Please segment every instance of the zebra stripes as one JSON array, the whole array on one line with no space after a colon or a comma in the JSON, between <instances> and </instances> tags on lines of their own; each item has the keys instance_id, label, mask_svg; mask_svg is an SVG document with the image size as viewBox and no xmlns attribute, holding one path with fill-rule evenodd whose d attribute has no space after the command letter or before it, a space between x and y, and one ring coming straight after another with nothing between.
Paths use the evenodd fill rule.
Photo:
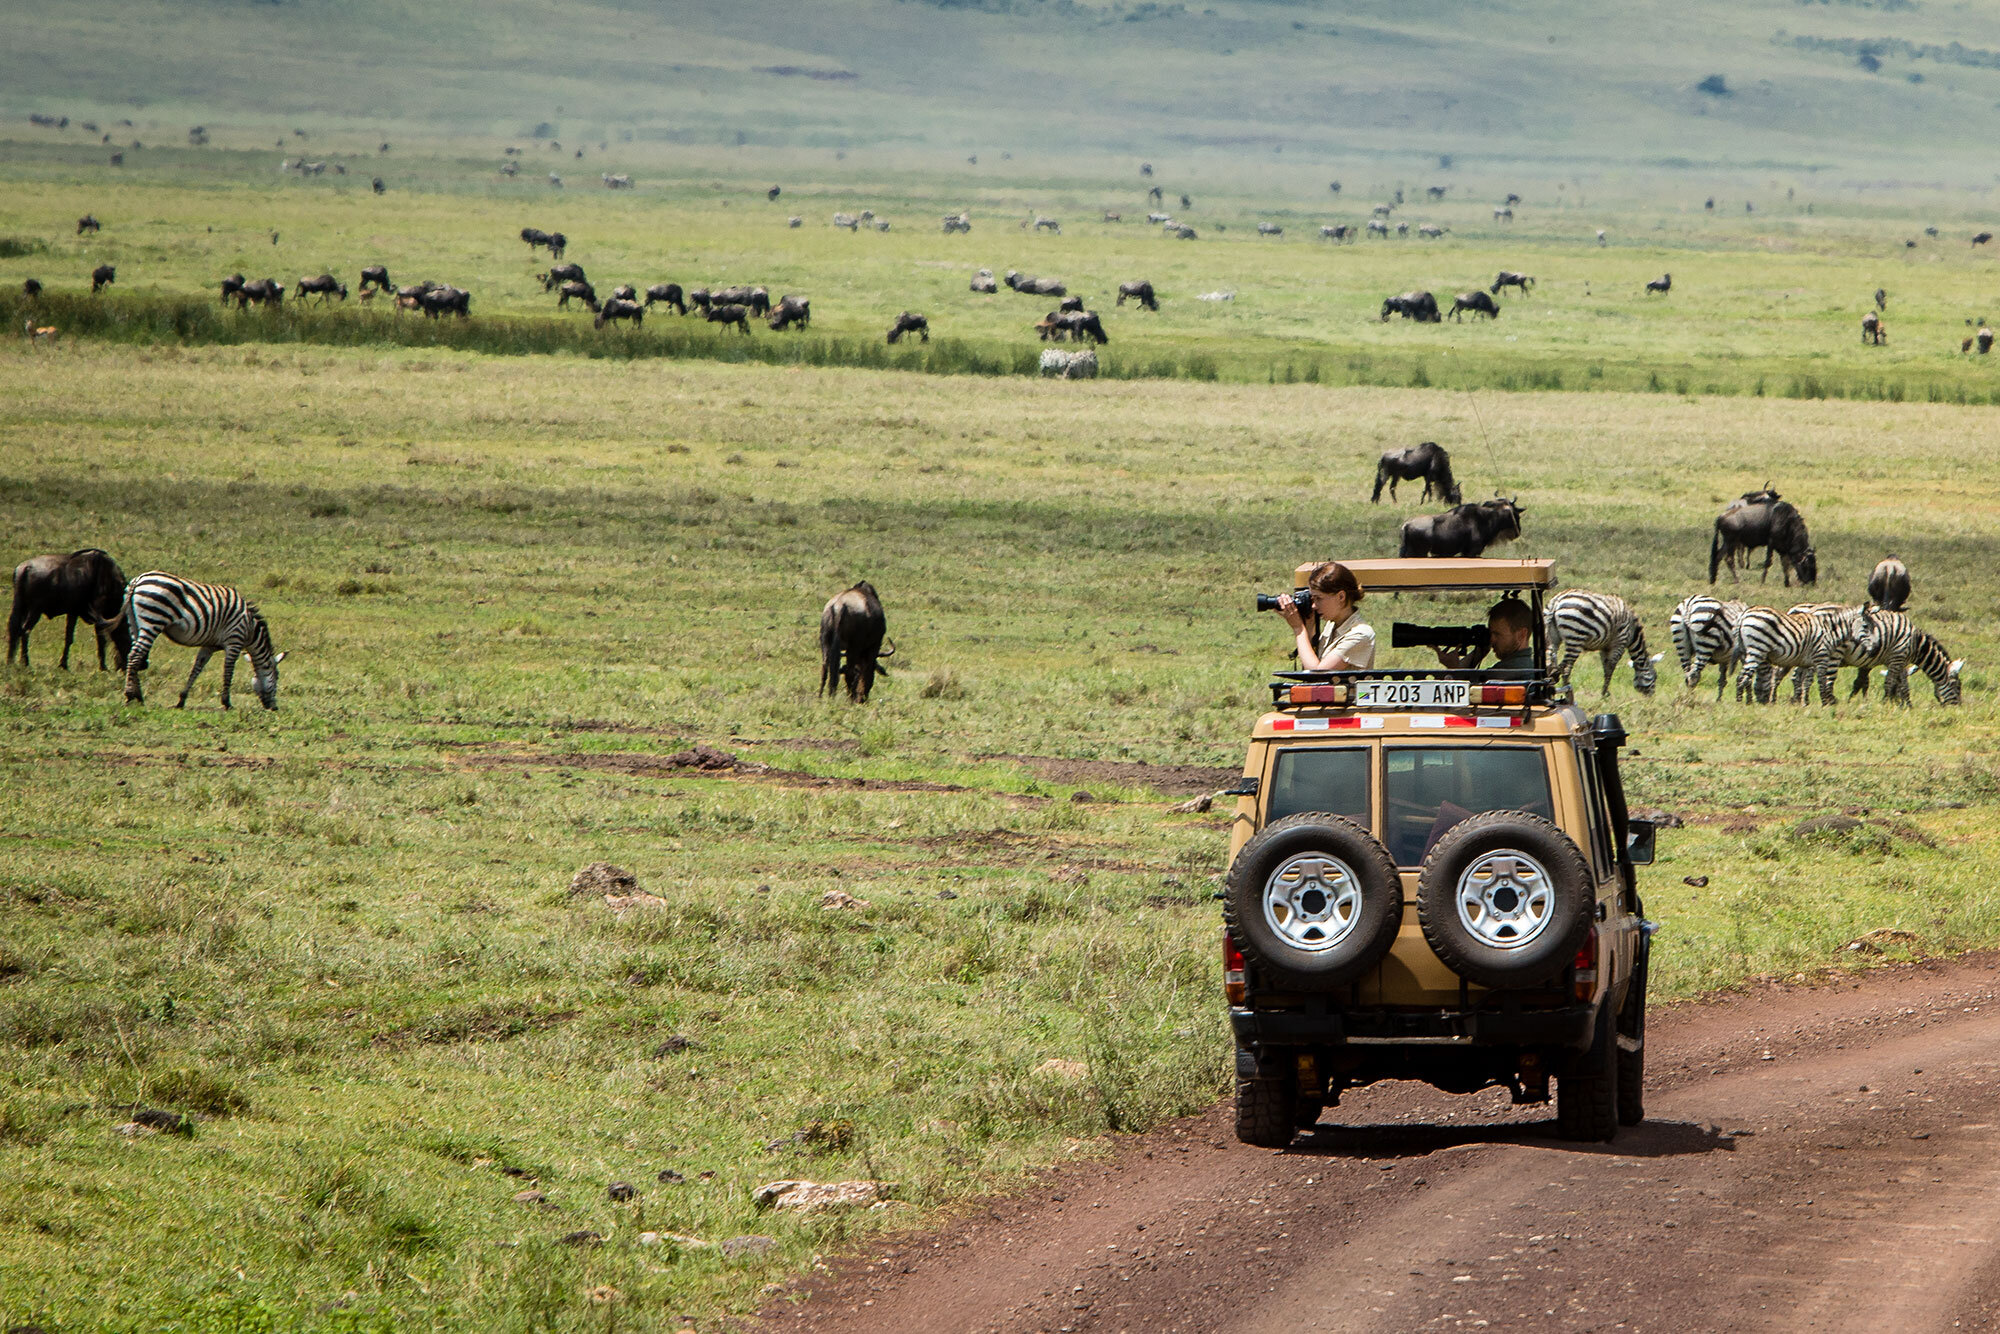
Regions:
<instances>
[{"instance_id":1,"label":"zebra stripes","mask_svg":"<svg viewBox=\"0 0 2000 1334\"><path fill-rule=\"evenodd\" d=\"M1905 614L1871 605L1871 618L1879 631L1869 644L1849 640L1839 647L1833 664L1835 668L1854 667L1858 669L1855 688L1850 691L1850 696L1865 689L1869 672L1876 667L1886 668L1885 696L1894 702L1909 706L1908 667L1916 632L1914 625ZM1825 616L1847 610L1842 603L1811 603L1794 606L1790 611ZM1795 694L1804 690L1803 679L1795 680Z\"/></svg>"},{"instance_id":2,"label":"zebra stripes","mask_svg":"<svg viewBox=\"0 0 2000 1334\"><path fill-rule=\"evenodd\" d=\"M133 643L126 670L126 701L144 702L138 673L148 668L151 645L162 634L175 643L198 648L196 659L175 707L183 707L195 681L215 651L223 652L221 705L230 708L230 686L238 655L248 654L253 665L255 692L266 709L276 709L279 664L285 655L273 652L267 624L261 613L234 588L191 581L153 570L130 581L120 617L130 617Z\"/></svg>"},{"instance_id":3,"label":"zebra stripes","mask_svg":"<svg viewBox=\"0 0 2000 1334\"><path fill-rule=\"evenodd\" d=\"M1748 688L1759 703L1772 702L1778 682L1792 670L1810 667L1817 682L1822 704L1832 705L1835 664L1847 653L1851 641L1863 655L1875 653L1881 631L1867 604L1852 607L1835 605L1832 609L1782 612L1766 607L1751 607L1744 613L1739 634L1742 652L1738 681L1740 692ZM1801 670L1795 682L1795 701L1804 701L1805 676Z\"/></svg>"},{"instance_id":4,"label":"zebra stripes","mask_svg":"<svg viewBox=\"0 0 2000 1334\"><path fill-rule=\"evenodd\" d=\"M1652 695L1658 683L1653 659L1647 655L1643 627L1632 605L1618 596L1572 589L1555 596L1545 611L1545 633L1551 652L1560 644L1563 650L1553 677L1566 686L1578 657L1585 651L1598 651L1604 670L1604 693L1609 693L1611 680L1619 658L1630 654L1636 688L1643 694Z\"/></svg>"},{"instance_id":5,"label":"zebra stripes","mask_svg":"<svg viewBox=\"0 0 2000 1334\"><path fill-rule=\"evenodd\" d=\"M1747 604L1739 600L1722 600L1706 594L1698 594L1683 600L1670 615L1669 630L1687 685L1691 687L1699 684L1702 673L1711 662L1717 667L1717 698L1719 702L1741 659L1739 629ZM1746 698L1739 687L1739 699Z\"/></svg>"},{"instance_id":6,"label":"zebra stripes","mask_svg":"<svg viewBox=\"0 0 2000 1334\"><path fill-rule=\"evenodd\" d=\"M1966 662L1962 659L1952 659L1940 641L1926 632L1919 630L1914 633L1909 660L1911 670L1922 670L1933 682L1935 696L1940 704L1954 706L1962 702L1960 674ZM1866 673L1861 676L1861 684L1865 693Z\"/></svg>"}]
</instances>

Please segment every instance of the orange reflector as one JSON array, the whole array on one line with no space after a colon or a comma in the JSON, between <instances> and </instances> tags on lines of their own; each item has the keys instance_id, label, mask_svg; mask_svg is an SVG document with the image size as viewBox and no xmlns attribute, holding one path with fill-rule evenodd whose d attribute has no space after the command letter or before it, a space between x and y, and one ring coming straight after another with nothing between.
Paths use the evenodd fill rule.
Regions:
<instances>
[{"instance_id":1,"label":"orange reflector","mask_svg":"<svg viewBox=\"0 0 2000 1334\"><path fill-rule=\"evenodd\" d=\"M1526 686L1517 686L1482 685L1473 688L1471 692L1474 703L1484 705L1522 705L1526 703Z\"/></svg>"},{"instance_id":2,"label":"orange reflector","mask_svg":"<svg viewBox=\"0 0 2000 1334\"><path fill-rule=\"evenodd\" d=\"M1289 691L1289 701L1296 705L1308 704L1337 705L1348 703L1349 687L1343 684L1302 684L1292 686Z\"/></svg>"}]
</instances>

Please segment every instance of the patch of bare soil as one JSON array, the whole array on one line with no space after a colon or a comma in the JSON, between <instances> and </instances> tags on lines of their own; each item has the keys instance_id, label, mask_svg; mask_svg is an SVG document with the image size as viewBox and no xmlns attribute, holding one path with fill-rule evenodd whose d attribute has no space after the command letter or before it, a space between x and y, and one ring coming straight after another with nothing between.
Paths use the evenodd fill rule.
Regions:
<instances>
[{"instance_id":1,"label":"patch of bare soil","mask_svg":"<svg viewBox=\"0 0 2000 1334\"><path fill-rule=\"evenodd\" d=\"M1061 1167L1017 1195L984 1203L938 1230L877 1241L767 1309L760 1328L823 1331L1404 1331L1428 1329L1877 1331L2000 1328L2000 1112L2000 955L1890 967L1818 988L1770 984L1654 1013L1649 1026L1648 1121L1602 1146L1559 1142L1546 1109L1510 1107L1501 1093L1456 1098L1401 1083L1352 1092L1285 1153L1236 1144L1226 1106L1117 1144L1111 1159Z\"/></svg>"},{"instance_id":2,"label":"patch of bare soil","mask_svg":"<svg viewBox=\"0 0 2000 1334\"><path fill-rule=\"evenodd\" d=\"M467 754L462 761L475 768L534 768L577 769L639 777L677 777L742 778L776 782L791 786L927 792L963 792L965 786L910 780L895 780L817 775L777 768L760 762L744 761L734 755L704 745L667 755L637 752L606 752L553 754L484 751Z\"/></svg>"},{"instance_id":3,"label":"patch of bare soil","mask_svg":"<svg viewBox=\"0 0 2000 1334\"><path fill-rule=\"evenodd\" d=\"M1189 765L1154 765L1141 761L1078 760L1017 754L996 754L971 756L975 760L1008 760L1022 764L1044 780L1057 784L1087 787L1092 783L1149 788L1170 796L1189 796L1217 791L1234 783L1242 771L1236 769Z\"/></svg>"}]
</instances>

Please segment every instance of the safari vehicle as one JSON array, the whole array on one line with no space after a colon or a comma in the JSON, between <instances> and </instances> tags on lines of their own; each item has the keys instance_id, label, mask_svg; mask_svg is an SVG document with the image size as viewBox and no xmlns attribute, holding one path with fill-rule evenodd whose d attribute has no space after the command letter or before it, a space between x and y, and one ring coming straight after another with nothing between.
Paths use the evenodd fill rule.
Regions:
<instances>
[{"instance_id":1,"label":"safari vehicle","mask_svg":"<svg viewBox=\"0 0 2000 1334\"><path fill-rule=\"evenodd\" d=\"M1236 1135L1249 1144L1283 1148L1346 1090L1388 1079L1419 1080L1456 1094L1506 1086L1517 1104L1547 1103L1554 1078L1557 1132L1569 1140L1606 1140L1642 1119L1646 982L1652 925L1643 919L1633 866L1652 861L1654 828L1628 816L1617 760L1626 735L1615 715L1588 716L1549 675L1541 602L1556 581L1550 560L1399 559L1346 561L1363 586L1372 623L1438 596L1479 621L1467 627L1394 623L1392 644L1457 646L1479 638L1496 597L1521 596L1534 612L1534 670L1385 669L1276 673L1272 709L1256 721L1239 784L1224 911L1225 986L1236 1045Z\"/></svg>"}]
</instances>

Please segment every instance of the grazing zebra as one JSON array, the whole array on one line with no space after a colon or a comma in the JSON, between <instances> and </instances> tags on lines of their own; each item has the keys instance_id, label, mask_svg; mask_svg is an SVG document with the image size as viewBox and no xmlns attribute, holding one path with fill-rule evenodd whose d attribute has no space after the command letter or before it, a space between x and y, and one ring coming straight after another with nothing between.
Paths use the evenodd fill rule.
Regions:
<instances>
[{"instance_id":1,"label":"grazing zebra","mask_svg":"<svg viewBox=\"0 0 2000 1334\"><path fill-rule=\"evenodd\" d=\"M1718 679L1717 698L1719 702L1740 661L1741 651L1739 636L1741 621L1748 605L1738 600L1722 600L1702 594L1683 599L1670 616L1669 629L1688 687L1697 685L1708 663L1716 664ZM1748 698L1739 685L1738 698Z\"/></svg>"},{"instance_id":2,"label":"grazing zebra","mask_svg":"<svg viewBox=\"0 0 2000 1334\"><path fill-rule=\"evenodd\" d=\"M1871 605L1871 617L1879 632L1867 643L1848 640L1836 647L1833 668L1854 667L1858 669L1856 686L1849 695L1865 691L1868 673L1877 667L1886 668L1885 696L1906 706L1910 703L1907 679L1916 629L1905 614ZM1847 611L1846 605L1838 603L1807 603L1791 607L1791 612L1826 617ZM1795 697L1803 694L1805 686L1802 667L1795 678Z\"/></svg>"},{"instance_id":3,"label":"grazing zebra","mask_svg":"<svg viewBox=\"0 0 2000 1334\"><path fill-rule=\"evenodd\" d=\"M1872 654L1881 632L1868 604L1855 606L1835 606L1826 610L1780 612L1768 607L1751 607L1744 613L1740 630L1742 655L1738 689L1750 688L1758 703L1772 702L1778 682L1795 668L1812 667L1823 705L1832 705L1834 666L1846 654L1849 641L1856 643L1862 653ZM1804 702L1804 676L1801 672L1795 687L1795 702Z\"/></svg>"},{"instance_id":4,"label":"grazing zebra","mask_svg":"<svg viewBox=\"0 0 2000 1334\"><path fill-rule=\"evenodd\" d=\"M253 665L255 690L264 708L275 709L280 663L286 654L273 652L267 624L261 613L234 588L190 581L157 570L134 578L128 586L119 619L130 617L133 643L126 667L126 701L144 702L138 674L149 665L149 653L155 639L162 634L174 642L199 649L192 669L175 707L184 707L190 689L212 655L219 649L223 654L221 705L229 709L231 680L238 656L247 653Z\"/></svg>"},{"instance_id":5,"label":"grazing zebra","mask_svg":"<svg viewBox=\"0 0 2000 1334\"><path fill-rule=\"evenodd\" d=\"M1960 675L1965 664L1963 659L1951 659L1948 652L1935 637L1917 629L1912 635L1907 675L1921 670L1932 680L1937 701L1942 705L1955 706L1962 702ZM1858 674L1851 694L1858 692L1865 696L1868 686L1868 672L1864 670Z\"/></svg>"},{"instance_id":6,"label":"grazing zebra","mask_svg":"<svg viewBox=\"0 0 2000 1334\"><path fill-rule=\"evenodd\" d=\"M1627 601L1617 596L1572 589L1555 596L1545 612L1545 632L1549 646L1562 645L1562 654L1554 677L1567 685L1576 660L1587 650L1599 651L1604 670L1604 692L1609 694L1611 680L1619 658L1630 654L1637 688L1643 694L1651 695L1657 686L1656 658L1647 656L1644 634L1638 615Z\"/></svg>"}]
</instances>

